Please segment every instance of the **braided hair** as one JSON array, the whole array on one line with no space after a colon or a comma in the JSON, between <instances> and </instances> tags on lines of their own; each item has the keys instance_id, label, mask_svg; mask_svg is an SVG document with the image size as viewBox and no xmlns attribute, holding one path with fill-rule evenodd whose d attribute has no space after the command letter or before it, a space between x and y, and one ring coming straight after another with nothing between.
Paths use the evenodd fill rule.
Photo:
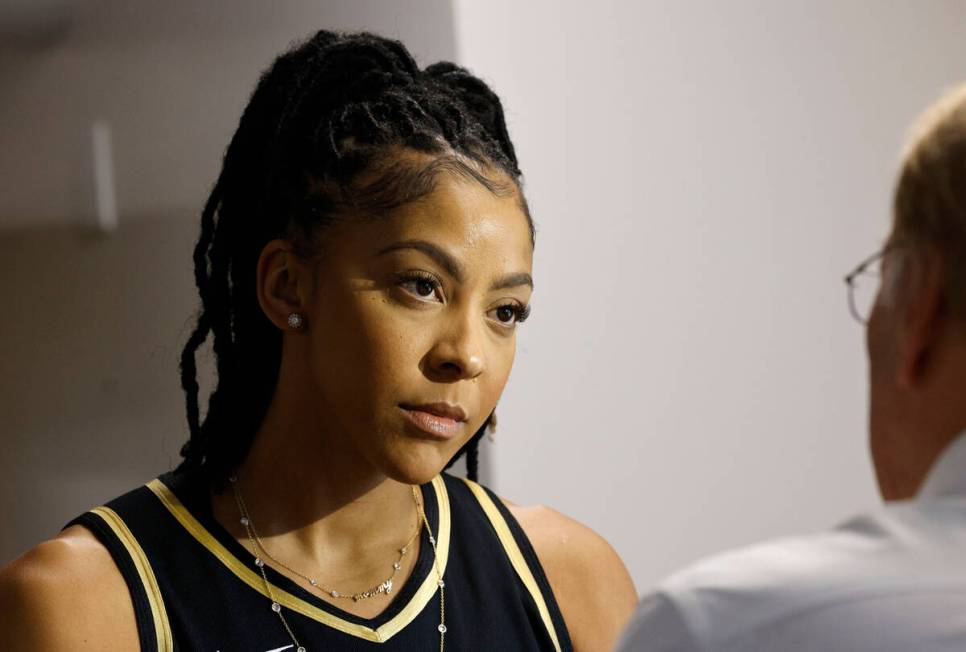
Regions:
<instances>
[{"instance_id":1,"label":"braided hair","mask_svg":"<svg viewBox=\"0 0 966 652\"><path fill-rule=\"evenodd\" d=\"M517 192L527 218L532 242L535 230L520 189L520 172L499 99L485 83L454 63L440 62L421 70L402 43L370 34L321 31L278 57L259 80L224 157L222 169L202 212L200 236L193 253L195 281L202 302L196 325L183 350L180 367L190 438L180 451L184 459L178 469L201 469L215 486L221 486L245 457L271 402L279 374L282 334L262 312L256 297L256 264L263 248L271 239L288 238L302 256L309 254L322 230L341 216L363 212L375 216L432 191L434 175L441 167L475 179L495 193ZM212 336L217 378L204 420L200 416L196 352ZM469 478L478 477L478 441L495 422L493 413L446 467L465 454ZM432 162L416 170L398 154L410 151L428 155ZM494 183L488 169L501 173L512 183Z\"/></svg>"}]
</instances>

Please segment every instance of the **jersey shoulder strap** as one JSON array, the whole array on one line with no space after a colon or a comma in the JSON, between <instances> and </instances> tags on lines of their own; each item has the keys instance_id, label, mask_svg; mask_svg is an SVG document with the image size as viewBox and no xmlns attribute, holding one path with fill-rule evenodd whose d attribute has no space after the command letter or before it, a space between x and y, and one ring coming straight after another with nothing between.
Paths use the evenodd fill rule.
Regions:
<instances>
[{"instance_id":1,"label":"jersey shoulder strap","mask_svg":"<svg viewBox=\"0 0 966 652\"><path fill-rule=\"evenodd\" d=\"M543 568L528 538L519 524L499 497L486 487L463 477L462 482L485 515L504 550L508 561L535 604L547 633L552 641L557 652L564 652L573 648L561 613Z\"/></svg>"},{"instance_id":2,"label":"jersey shoulder strap","mask_svg":"<svg viewBox=\"0 0 966 652\"><path fill-rule=\"evenodd\" d=\"M71 520L65 527L80 525L88 529L109 552L126 583L133 603L141 650L156 650L160 652L172 652L175 648L169 622L161 592L150 561L122 515L133 509L152 509L157 501L146 487L142 486L119 497L102 506L97 507Z\"/></svg>"}]
</instances>

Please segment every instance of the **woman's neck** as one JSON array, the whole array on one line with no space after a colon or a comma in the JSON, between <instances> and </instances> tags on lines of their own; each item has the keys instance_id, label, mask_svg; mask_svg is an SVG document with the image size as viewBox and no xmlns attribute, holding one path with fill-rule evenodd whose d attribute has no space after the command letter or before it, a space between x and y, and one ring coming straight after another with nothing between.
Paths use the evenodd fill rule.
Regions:
<instances>
[{"instance_id":1,"label":"woman's neck","mask_svg":"<svg viewBox=\"0 0 966 652\"><path fill-rule=\"evenodd\" d=\"M274 556L319 568L356 568L364 575L368 566L387 564L386 551L397 550L409 540L420 523L411 486L387 478L354 449L323 427L306 426L312 419L295 420L285 417L294 411L276 408L274 402L244 462L237 472L235 486L240 492L259 536ZM212 497L216 518L241 540L244 535L233 490Z\"/></svg>"}]
</instances>

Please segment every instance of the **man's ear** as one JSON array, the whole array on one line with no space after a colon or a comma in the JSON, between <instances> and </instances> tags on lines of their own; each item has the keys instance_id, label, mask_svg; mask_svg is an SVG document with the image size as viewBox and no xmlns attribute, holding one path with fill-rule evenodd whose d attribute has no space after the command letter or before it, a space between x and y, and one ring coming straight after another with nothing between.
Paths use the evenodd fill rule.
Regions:
<instances>
[{"instance_id":1,"label":"man's ear","mask_svg":"<svg viewBox=\"0 0 966 652\"><path fill-rule=\"evenodd\" d=\"M293 313L297 313L305 320L308 295L308 279L306 267L296 253L292 244L285 240L275 239L266 244L261 253L257 265L256 291L259 303L263 311L270 321L282 330L291 330L288 324L288 318Z\"/></svg>"},{"instance_id":2,"label":"man's ear","mask_svg":"<svg viewBox=\"0 0 966 652\"><path fill-rule=\"evenodd\" d=\"M934 246L925 246L909 256L906 272L909 276L903 284L901 338L899 350L898 383L904 389L914 389L924 381L931 373L946 316L946 309L944 293L944 265L941 253Z\"/></svg>"}]
</instances>

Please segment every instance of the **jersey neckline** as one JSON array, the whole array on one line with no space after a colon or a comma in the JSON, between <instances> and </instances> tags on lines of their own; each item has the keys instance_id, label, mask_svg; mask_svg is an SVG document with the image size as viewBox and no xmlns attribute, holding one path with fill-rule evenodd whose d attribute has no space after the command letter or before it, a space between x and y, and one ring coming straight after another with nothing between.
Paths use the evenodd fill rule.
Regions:
<instances>
[{"instance_id":1,"label":"jersey neckline","mask_svg":"<svg viewBox=\"0 0 966 652\"><path fill-rule=\"evenodd\" d=\"M382 643L409 624L428 604L439 588L433 568L433 552L426 530L422 527L420 551L411 575L399 589L399 594L385 610L373 618L365 618L347 612L317 596L268 565L264 566L275 600L285 607L323 624L366 640ZM269 599L261 576L256 569L252 553L239 543L212 515L205 484L189 473L167 473L146 484L177 522L200 544L240 580ZM449 498L443 477L439 476L420 487L427 519L436 537L437 558L441 574L445 575L450 545L451 518Z\"/></svg>"}]
</instances>

